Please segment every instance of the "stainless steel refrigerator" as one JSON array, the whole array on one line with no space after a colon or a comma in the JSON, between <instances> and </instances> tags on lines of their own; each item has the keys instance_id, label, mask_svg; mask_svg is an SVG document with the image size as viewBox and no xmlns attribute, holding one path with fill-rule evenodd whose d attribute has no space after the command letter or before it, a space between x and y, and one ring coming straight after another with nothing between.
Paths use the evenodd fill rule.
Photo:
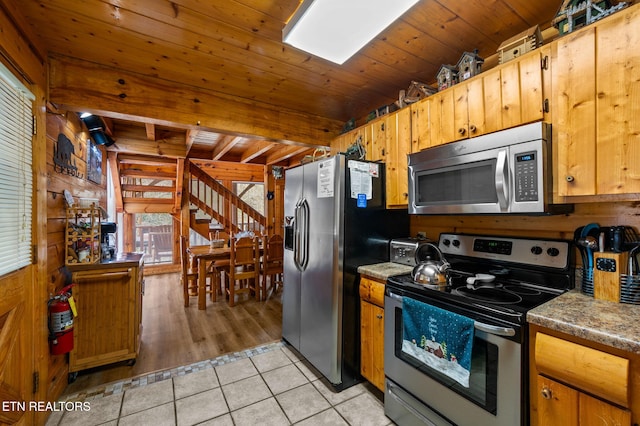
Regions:
<instances>
[{"instance_id":1,"label":"stainless steel refrigerator","mask_svg":"<svg viewBox=\"0 0 640 426\"><path fill-rule=\"evenodd\" d=\"M409 236L409 217L406 210L385 210L384 164L349 160L342 154L286 170L285 178L285 236L283 306L283 338L295 348L339 390L360 382L360 325L357 266L389 261L389 239Z\"/></svg>"}]
</instances>

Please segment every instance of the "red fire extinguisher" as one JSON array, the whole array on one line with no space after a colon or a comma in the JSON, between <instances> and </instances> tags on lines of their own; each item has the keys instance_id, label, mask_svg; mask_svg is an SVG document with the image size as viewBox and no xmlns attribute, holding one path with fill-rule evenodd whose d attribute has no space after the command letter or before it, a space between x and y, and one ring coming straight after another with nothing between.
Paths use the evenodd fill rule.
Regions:
<instances>
[{"instance_id":1,"label":"red fire extinguisher","mask_svg":"<svg viewBox=\"0 0 640 426\"><path fill-rule=\"evenodd\" d=\"M48 301L49 319L49 344L51 354L56 355L67 353L73 350L74 343L73 330L73 319L76 315L75 308L75 304L70 290L75 284L71 284L61 289L54 297Z\"/></svg>"}]
</instances>

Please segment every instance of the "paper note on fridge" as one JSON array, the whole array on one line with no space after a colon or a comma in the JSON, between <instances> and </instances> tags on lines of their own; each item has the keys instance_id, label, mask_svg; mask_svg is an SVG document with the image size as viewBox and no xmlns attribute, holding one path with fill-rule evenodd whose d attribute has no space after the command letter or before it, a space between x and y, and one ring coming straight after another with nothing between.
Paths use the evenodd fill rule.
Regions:
<instances>
[{"instance_id":1,"label":"paper note on fridge","mask_svg":"<svg viewBox=\"0 0 640 426\"><path fill-rule=\"evenodd\" d=\"M318 164L317 183L317 198L330 198L334 196L334 182L335 178L334 173L335 173L334 162L333 160L323 161Z\"/></svg>"},{"instance_id":2,"label":"paper note on fridge","mask_svg":"<svg viewBox=\"0 0 640 426\"><path fill-rule=\"evenodd\" d=\"M357 162L359 161L349 160L348 165L350 176L350 198L357 199L359 194L365 194L368 201L372 198L372 177L379 177L379 164L375 163Z\"/></svg>"}]
</instances>

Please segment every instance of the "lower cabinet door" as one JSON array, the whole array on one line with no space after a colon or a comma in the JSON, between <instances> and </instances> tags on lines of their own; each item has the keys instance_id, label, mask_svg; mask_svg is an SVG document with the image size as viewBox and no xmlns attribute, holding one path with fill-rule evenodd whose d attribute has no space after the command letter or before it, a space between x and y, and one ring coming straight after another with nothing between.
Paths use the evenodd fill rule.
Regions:
<instances>
[{"instance_id":1,"label":"lower cabinet door","mask_svg":"<svg viewBox=\"0 0 640 426\"><path fill-rule=\"evenodd\" d=\"M542 426L554 426L558 425L567 426L575 425L586 426L607 426L611 425L622 426L631 426L631 412L591 396L542 376L538 376L537 380L538 400L537 425Z\"/></svg>"},{"instance_id":2,"label":"lower cabinet door","mask_svg":"<svg viewBox=\"0 0 640 426\"><path fill-rule=\"evenodd\" d=\"M373 304L363 300L361 303L361 374L370 382L380 390L384 390L384 309Z\"/></svg>"},{"instance_id":3,"label":"lower cabinet door","mask_svg":"<svg viewBox=\"0 0 640 426\"><path fill-rule=\"evenodd\" d=\"M539 375L537 378L537 401L538 410L537 415L538 419L537 426L556 426L560 425L567 426L571 426L578 425L578 410L579 392L571 388Z\"/></svg>"},{"instance_id":4,"label":"lower cabinet door","mask_svg":"<svg viewBox=\"0 0 640 426\"><path fill-rule=\"evenodd\" d=\"M626 426L631 426L631 415L630 411L616 407L603 401L584 394L580 392L579 401L579 416L580 426L603 426L607 425Z\"/></svg>"}]
</instances>

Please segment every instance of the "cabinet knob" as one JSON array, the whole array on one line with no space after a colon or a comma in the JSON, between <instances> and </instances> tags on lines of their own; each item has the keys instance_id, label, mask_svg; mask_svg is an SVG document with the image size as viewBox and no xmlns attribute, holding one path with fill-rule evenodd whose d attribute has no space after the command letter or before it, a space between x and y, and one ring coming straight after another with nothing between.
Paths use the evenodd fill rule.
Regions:
<instances>
[{"instance_id":1,"label":"cabinet knob","mask_svg":"<svg viewBox=\"0 0 640 426\"><path fill-rule=\"evenodd\" d=\"M573 182L574 180L574 176L570 175L567 175L565 178L567 182Z\"/></svg>"},{"instance_id":2,"label":"cabinet knob","mask_svg":"<svg viewBox=\"0 0 640 426\"><path fill-rule=\"evenodd\" d=\"M382 315L381 314L377 314L379 315L376 315L377 320L378 319L382 319Z\"/></svg>"},{"instance_id":3,"label":"cabinet knob","mask_svg":"<svg viewBox=\"0 0 640 426\"><path fill-rule=\"evenodd\" d=\"M469 129L471 133L475 133L477 131L477 127L474 125L470 125Z\"/></svg>"},{"instance_id":4,"label":"cabinet knob","mask_svg":"<svg viewBox=\"0 0 640 426\"><path fill-rule=\"evenodd\" d=\"M458 132L460 135L464 135L466 133L466 129L464 128L459 128Z\"/></svg>"},{"instance_id":5,"label":"cabinet knob","mask_svg":"<svg viewBox=\"0 0 640 426\"><path fill-rule=\"evenodd\" d=\"M545 386L545 387L542 388L541 393L541 394L543 398L548 400L552 398L552 393L551 389Z\"/></svg>"}]
</instances>

